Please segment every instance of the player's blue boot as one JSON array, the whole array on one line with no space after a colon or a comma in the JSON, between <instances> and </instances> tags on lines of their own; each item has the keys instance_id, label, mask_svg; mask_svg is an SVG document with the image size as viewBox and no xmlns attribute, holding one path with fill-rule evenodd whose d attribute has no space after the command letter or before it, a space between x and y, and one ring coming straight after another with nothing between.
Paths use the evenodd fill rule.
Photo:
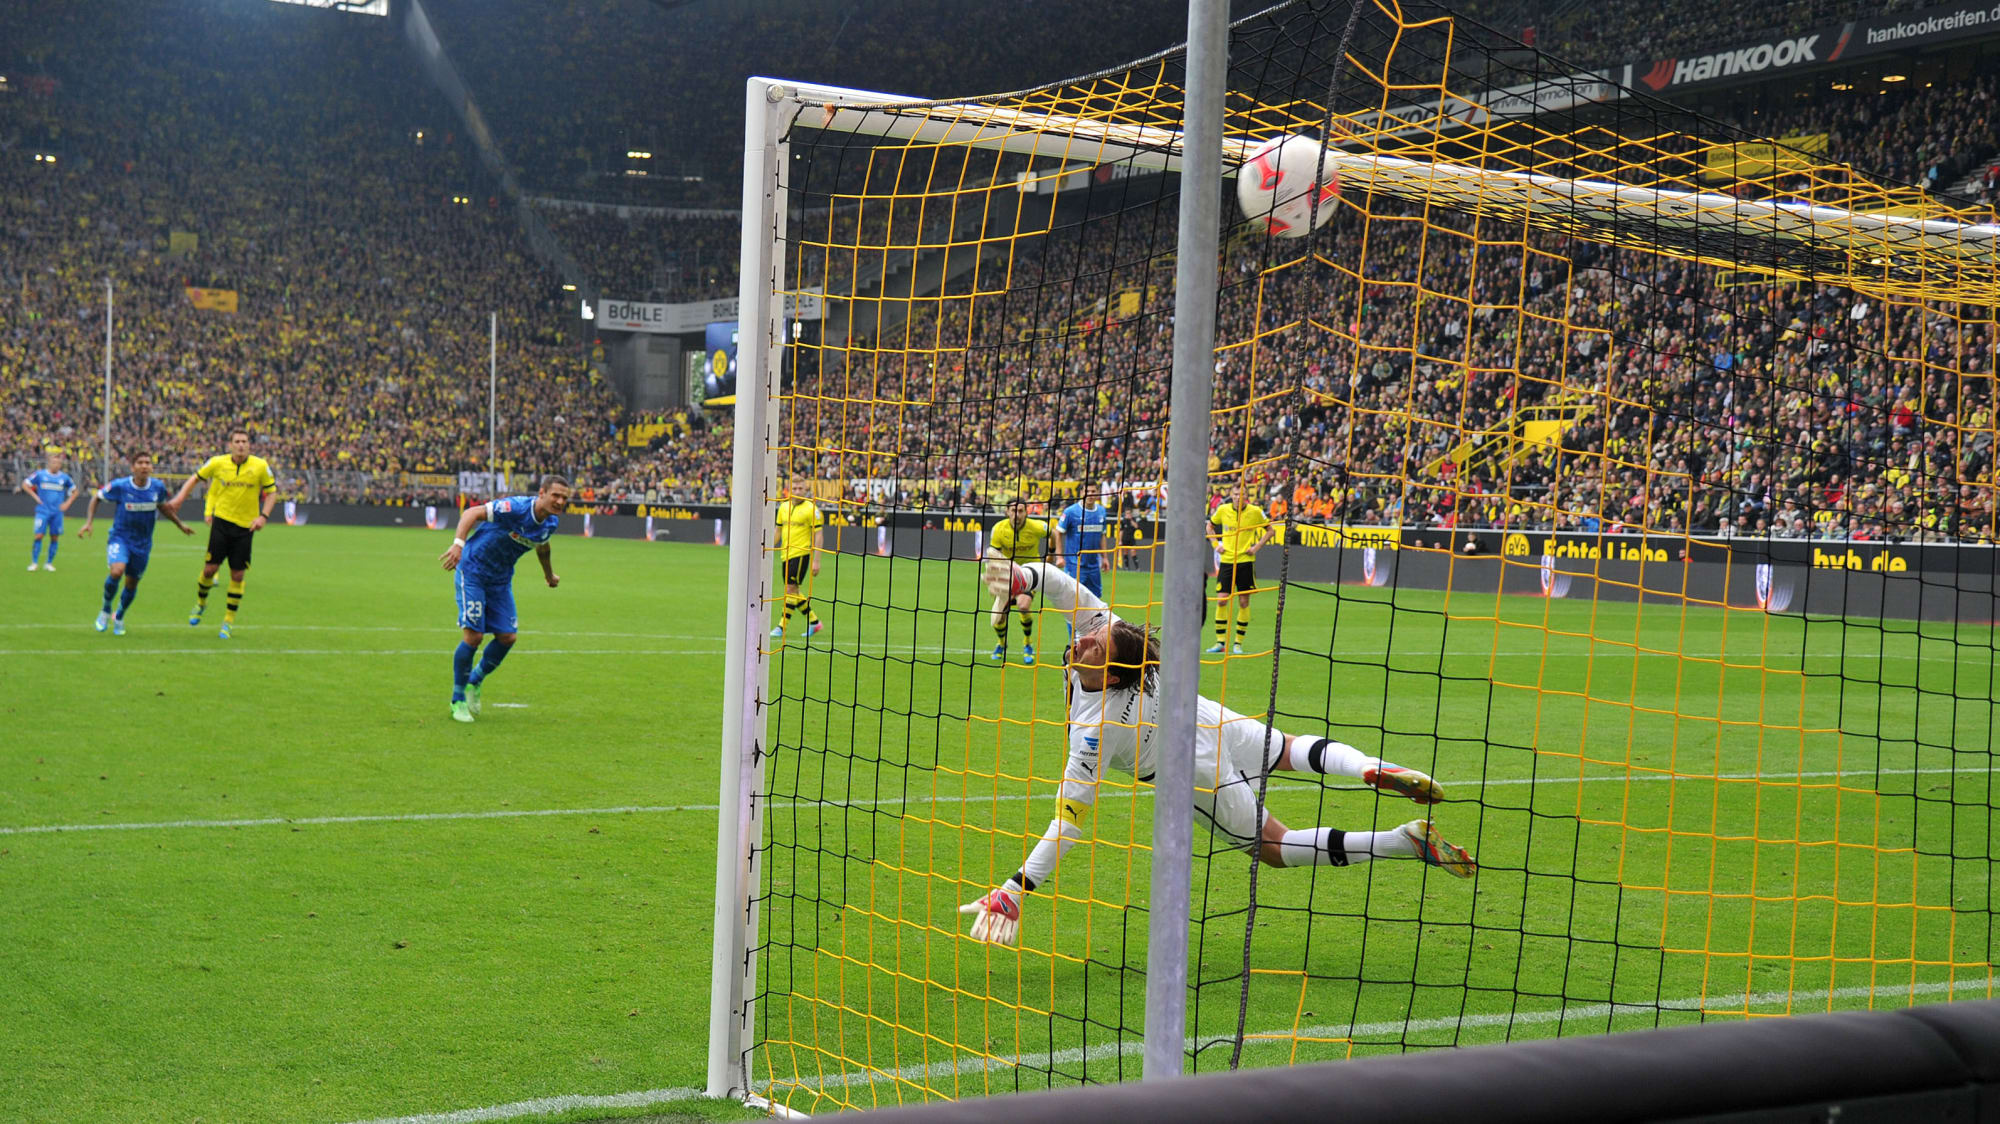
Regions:
<instances>
[{"instance_id":1,"label":"player's blue boot","mask_svg":"<svg viewBox=\"0 0 2000 1124\"><path fill-rule=\"evenodd\" d=\"M784 626L780 625L772 628L769 634L770 638L781 639L785 636L785 631Z\"/></svg>"},{"instance_id":2,"label":"player's blue boot","mask_svg":"<svg viewBox=\"0 0 2000 1124\"><path fill-rule=\"evenodd\" d=\"M111 614L107 611L101 611L97 616L94 623L95 630L101 633L107 630L110 624L111 618Z\"/></svg>"},{"instance_id":3,"label":"player's blue boot","mask_svg":"<svg viewBox=\"0 0 2000 1124\"><path fill-rule=\"evenodd\" d=\"M221 627L218 634L219 639L227 640L231 638L231 623L225 622Z\"/></svg>"},{"instance_id":4,"label":"player's blue boot","mask_svg":"<svg viewBox=\"0 0 2000 1124\"><path fill-rule=\"evenodd\" d=\"M813 621L808 626L806 635L808 639L818 634L825 629L825 625L823 621Z\"/></svg>"},{"instance_id":5,"label":"player's blue boot","mask_svg":"<svg viewBox=\"0 0 2000 1124\"><path fill-rule=\"evenodd\" d=\"M1030 666L1034 665L1036 656L1035 650L1032 644L1024 645L1023 664Z\"/></svg>"},{"instance_id":6,"label":"player's blue boot","mask_svg":"<svg viewBox=\"0 0 2000 1124\"><path fill-rule=\"evenodd\" d=\"M114 617L111 630L114 636L123 636L125 633L125 626L122 617Z\"/></svg>"},{"instance_id":7,"label":"player's blue boot","mask_svg":"<svg viewBox=\"0 0 2000 1124\"><path fill-rule=\"evenodd\" d=\"M1245 652L1243 646L1240 642L1233 644L1232 649L1233 654L1241 655Z\"/></svg>"},{"instance_id":8,"label":"player's blue boot","mask_svg":"<svg viewBox=\"0 0 2000 1124\"><path fill-rule=\"evenodd\" d=\"M198 603L191 612L187 622L190 627L196 627L200 625L205 611L205 603Z\"/></svg>"},{"instance_id":9,"label":"player's blue boot","mask_svg":"<svg viewBox=\"0 0 2000 1124\"><path fill-rule=\"evenodd\" d=\"M1005 658L1006 650L1004 644L994 646L989 656L989 660L996 663L1003 662Z\"/></svg>"},{"instance_id":10,"label":"player's blue boot","mask_svg":"<svg viewBox=\"0 0 2000 1124\"><path fill-rule=\"evenodd\" d=\"M1222 643L1218 642L1203 650L1207 654L1221 654L1225 653L1225 647Z\"/></svg>"}]
</instances>

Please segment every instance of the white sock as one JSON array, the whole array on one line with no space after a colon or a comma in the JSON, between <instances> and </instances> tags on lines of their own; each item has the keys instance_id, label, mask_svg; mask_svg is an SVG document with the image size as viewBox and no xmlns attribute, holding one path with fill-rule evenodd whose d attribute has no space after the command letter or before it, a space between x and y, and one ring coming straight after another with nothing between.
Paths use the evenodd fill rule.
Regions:
<instances>
[{"instance_id":1,"label":"white sock","mask_svg":"<svg viewBox=\"0 0 2000 1124\"><path fill-rule=\"evenodd\" d=\"M1295 771L1360 778L1365 771L1381 766L1383 762L1378 758L1366 755L1354 747L1322 737L1294 737L1289 753L1289 766Z\"/></svg>"},{"instance_id":2,"label":"white sock","mask_svg":"<svg viewBox=\"0 0 2000 1124\"><path fill-rule=\"evenodd\" d=\"M1412 858L1418 855L1417 844L1399 829L1384 831L1343 831L1333 828L1314 828L1286 831L1278 844L1285 867L1325 865L1346 866L1381 858Z\"/></svg>"}]
</instances>

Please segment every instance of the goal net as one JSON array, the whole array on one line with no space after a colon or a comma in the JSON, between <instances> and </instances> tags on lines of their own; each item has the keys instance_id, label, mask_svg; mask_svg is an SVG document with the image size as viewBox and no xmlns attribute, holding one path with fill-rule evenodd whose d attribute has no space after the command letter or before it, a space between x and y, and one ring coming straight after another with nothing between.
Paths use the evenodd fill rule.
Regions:
<instances>
[{"instance_id":1,"label":"goal net","mask_svg":"<svg viewBox=\"0 0 2000 1124\"><path fill-rule=\"evenodd\" d=\"M1165 495L1183 57L1177 52L1046 89L944 104L779 83L771 88L770 209L745 215L770 315L741 334L769 362L762 430L740 430L736 537L755 544L754 614L732 618L745 652L743 837L737 1057L749 1091L806 1113L1136 1077L1144 1013L1151 786L1109 766L1093 777L1076 844L1024 901L1017 947L973 941L960 908L1015 876L1055 815L1070 754L1067 615L1049 602L998 616L974 561L1003 522L1049 523L1049 542L1127 621L1160 621L1160 518L1208 518L1237 486L1272 524L1251 583L1205 604L1219 650L1203 655L1202 693L1238 713L1434 775L1447 799L1429 810L1346 777L1282 771L1254 780L1258 807L1291 827L1389 833L1424 817L1479 862L1469 881L1394 851L1340 865L1263 866L1221 834L1196 833L1187 1056L1197 1070L1700 1021L1991 996L1994 982L1994 391L2000 231L1914 192L1578 74L1444 14L1365 0L1298 0L1234 27L1224 165L1287 133L1319 138L1340 191L1327 224L1303 238L1275 237L1224 196L1210 496ZM1089 526L1065 543L1072 503Z\"/></svg>"}]
</instances>

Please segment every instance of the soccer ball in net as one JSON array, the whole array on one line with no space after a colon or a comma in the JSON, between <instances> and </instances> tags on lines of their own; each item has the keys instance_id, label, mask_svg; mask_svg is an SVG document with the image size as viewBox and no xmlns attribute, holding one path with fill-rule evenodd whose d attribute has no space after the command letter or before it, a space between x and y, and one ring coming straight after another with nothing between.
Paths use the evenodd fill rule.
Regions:
<instances>
[{"instance_id":1,"label":"soccer ball in net","mask_svg":"<svg viewBox=\"0 0 2000 1124\"><path fill-rule=\"evenodd\" d=\"M1269 235L1296 239L1327 223L1338 205L1339 179L1331 162L1322 167L1323 149L1313 138L1295 134L1271 138L1257 147L1241 165L1237 179L1237 198L1246 218L1265 225Z\"/></svg>"}]
</instances>

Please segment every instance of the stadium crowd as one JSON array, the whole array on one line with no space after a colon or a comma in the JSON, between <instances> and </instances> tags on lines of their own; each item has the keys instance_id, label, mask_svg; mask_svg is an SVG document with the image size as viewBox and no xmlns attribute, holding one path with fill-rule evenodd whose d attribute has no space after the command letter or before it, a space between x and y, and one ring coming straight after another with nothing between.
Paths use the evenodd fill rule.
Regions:
<instances>
[{"instance_id":1,"label":"stadium crowd","mask_svg":"<svg viewBox=\"0 0 2000 1124\"><path fill-rule=\"evenodd\" d=\"M554 286L448 126L449 111L408 64L398 34L387 22L269 6L223 12L155 2L113 11L66 5L62 27L37 29L22 9L5 18L11 41L35 45L43 89L0 99L0 121L20 154L0 162L0 283L14 309L0 338L0 442L17 451L47 442L94 447L101 407L106 278L114 285L113 443L123 454L148 448L167 466L202 459L236 423L253 427L260 452L284 471L323 470L329 496L416 494L412 475L486 468L487 313L499 313L499 464L587 472L612 467L621 406L547 298ZM197 307L188 287L231 293L222 307Z\"/></svg>"},{"instance_id":2,"label":"stadium crowd","mask_svg":"<svg viewBox=\"0 0 2000 1124\"><path fill-rule=\"evenodd\" d=\"M728 419L682 415L637 450L618 439L629 418L583 340L569 337L553 286L387 23L280 8L206 15L152 0L113 20L87 7L68 7L46 32L15 11L0 29L32 46L40 82L0 100L0 129L27 158L0 160L0 284L14 310L0 330L0 441L11 450L95 446L107 276L115 280L113 444L184 464L210 452L228 425L247 420L280 473L314 472L321 499L423 500L449 497L454 473L485 468L486 311L501 314L498 467L565 470L604 494L696 503L728 498ZM1367 249L1364 272L1309 261L1271 272L1261 240L1233 242L1225 262L1214 469L1250 468L1275 509L1316 521L1443 526L1556 526L1864 537L1992 534L1995 335L1991 311L1881 304L1830 286L1743 284L1715 270L1540 235L1500 251L1380 203L1366 226L1350 208L1323 239ZM909 317L825 350L801 348L787 438L819 478L859 480L854 497L948 507L996 502L1021 478L1157 482L1165 432L1172 299L1171 220L1139 206L1015 243L1007 291L970 300L917 300ZM1808 102L1760 133L1828 132L1832 155L1909 180L1940 177L1999 150L1992 77L1884 98ZM731 218L544 208L559 236L621 296L682 300L734 291L736 221ZM947 213L834 207L799 228L798 279L842 289L891 262L838 251L840 245L966 238ZM234 293L235 311L196 306L188 287Z\"/></svg>"}]
</instances>

